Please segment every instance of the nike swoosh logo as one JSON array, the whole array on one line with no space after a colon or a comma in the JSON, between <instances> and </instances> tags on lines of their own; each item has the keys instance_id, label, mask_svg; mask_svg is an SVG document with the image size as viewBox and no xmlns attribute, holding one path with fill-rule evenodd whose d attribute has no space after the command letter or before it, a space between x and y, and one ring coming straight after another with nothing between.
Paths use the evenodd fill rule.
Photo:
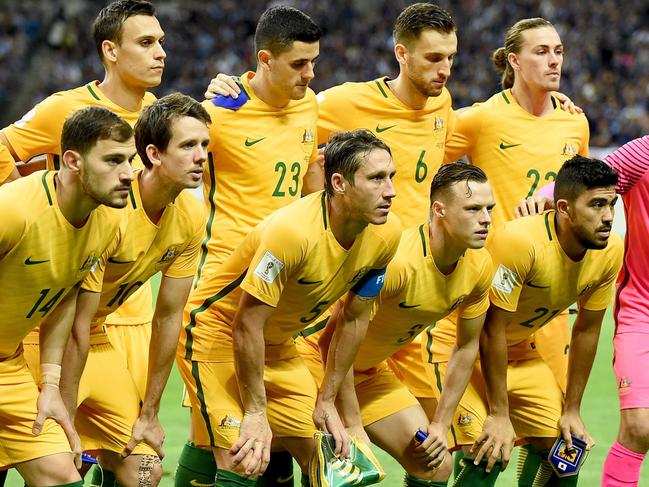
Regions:
<instances>
[{"instance_id":1,"label":"nike swoosh logo","mask_svg":"<svg viewBox=\"0 0 649 487\"><path fill-rule=\"evenodd\" d=\"M525 283L530 287L540 289L546 289L550 287L551 286L544 286L536 285L531 282Z\"/></svg>"},{"instance_id":2,"label":"nike swoosh logo","mask_svg":"<svg viewBox=\"0 0 649 487\"><path fill-rule=\"evenodd\" d=\"M504 150L522 145L523 144L505 144L505 143L501 141L500 145L500 149Z\"/></svg>"},{"instance_id":3,"label":"nike swoosh logo","mask_svg":"<svg viewBox=\"0 0 649 487\"><path fill-rule=\"evenodd\" d=\"M407 309L412 308L419 307L420 305L421 304L411 305L407 305L405 301L403 302L401 302L397 305L401 308Z\"/></svg>"},{"instance_id":4,"label":"nike swoosh logo","mask_svg":"<svg viewBox=\"0 0 649 487\"><path fill-rule=\"evenodd\" d=\"M307 281L307 280L303 278L299 278L298 281L299 284L307 285L311 285L318 284L324 281L321 280L317 281Z\"/></svg>"},{"instance_id":5,"label":"nike swoosh logo","mask_svg":"<svg viewBox=\"0 0 649 487\"><path fill-rule=\"evenodd\" d=\"M396 126L396 125L397 124L385 127L380 127L378 124L376 127L376 131L377 133L381 133L390 129Z\"/></svg>"},{"instance_id":6,"label":"nike swoosh logo","mask_svg":"<svg viewBox=\"0 0 649 487\"><path fill-rule=\"evenodd\" d=\"M45 263L50 261L48 260L31 260L31 256L24 261L25 266L26 265L33 265Z\"/></svg>"},{"instance_id":7,"label":"nike swoosh logo","mask_svg":"<svg viewBox=\"0 0 649 487\"><path fill-rule=\"evenodd\" d=\"M191 485L195 487L214 487L214 482L210 483L202 483L194 479L193 478L190 482Z\"/></svg>"},{"instance_id":8,"label":"nike swoosh logo","mask_svg":"<svg viewBox=\"0 0 649 487\"><path fill-rule=\"evenodd\" d=\"M267 137L261 137L263 138L252 140L246 138L245 142L245 146L248 147L250 147L265 139Z\"/></svg>"},{"instance_id":9,"label":"nike swoosh logo","mask_svg":"<svg viewBox=\"0 0 649 487\"><path fill-rule=\"evenodd\" d=\"M134 260L132 261L120 261L112 257L109 257L108 260L109 263L118 264L127 264L135 262Z\"/></svg>"},{"instance_id":10,"label":"nike swoosh logo","mask_svg":"<svg viewBox=\"0 0 649 487\"><path fill-rule=\"evenodd\" d=\"M285 477L277 477L276 479L276 483L281 484L290 482L295 477L292 475Z\"/></svg>"}]
</instances>

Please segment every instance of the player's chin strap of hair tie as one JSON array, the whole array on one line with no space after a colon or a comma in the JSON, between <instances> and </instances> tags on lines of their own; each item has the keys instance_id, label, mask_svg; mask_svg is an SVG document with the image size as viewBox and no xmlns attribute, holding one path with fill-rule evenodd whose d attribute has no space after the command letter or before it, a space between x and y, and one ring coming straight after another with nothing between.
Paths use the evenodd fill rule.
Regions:
<instances>
[{"instance_id":1,"label":"player's chin strap of hair tie","mask_svg":"<svg viewBox=\"0 0 649 487\"><path fill-rule=\"evenodd\" d=\"M48 363L42 363L40 366L40 384L41 388L45 386L50 386L58 388L60 380L61 374L61 365Z\"/></svg>"}]
</instances>

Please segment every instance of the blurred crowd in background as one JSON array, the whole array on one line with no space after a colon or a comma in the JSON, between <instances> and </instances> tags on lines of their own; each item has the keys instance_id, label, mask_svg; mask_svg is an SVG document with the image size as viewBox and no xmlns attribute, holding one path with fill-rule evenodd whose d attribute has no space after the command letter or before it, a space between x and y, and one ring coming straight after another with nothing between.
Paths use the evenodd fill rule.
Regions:
<instances>
[{"instance_id":1,"label":"blurred crowd in background","mask_svg":"<svg viewBox=\"0 0 649 487\"><path fill-rule=\"evenodd\" d=\"M567 2L560 0L442 0L437 3L451 12L458 26L459 51L448 86L457 109L485 99L500 89L500 77L491 60L491 52L503 44L505 29L521 18L540 16L552 21L566 46L561 89L586 111L591 127L591 145L600 147L618 145L649 132L649 1L586 0ZM255 67L253 38L256 21L265 8L277 3L293 5L311 16L324 32L313 88L315 92L343 82L368 80L382 75L395 76L398 68L393 52L391 30L398 13L414 1L398 0L289 0L278 2L263 0L153 0L166 35L165 48L168 55L162 85L153 91L158 96L178 90L200 100L210 79L219 72L238 74ZM103 71L91 37L91 23L107 0L0 0L0 85L1 122L4 126L18 118L36 103L53 92L72 88L94 79L102 79Z\"/></svg>"}]
</instances>

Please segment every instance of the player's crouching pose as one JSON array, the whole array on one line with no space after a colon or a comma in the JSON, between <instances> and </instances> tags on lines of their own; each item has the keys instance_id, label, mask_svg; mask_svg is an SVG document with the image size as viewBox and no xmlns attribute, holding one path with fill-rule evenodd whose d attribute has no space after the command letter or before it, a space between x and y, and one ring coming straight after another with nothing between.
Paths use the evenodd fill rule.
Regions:
<instances>
[{"instance_id":1,"label":"player's crouching pose","mask_svg":"<svg viewBox=\"0 0 649 487\"><path fill-rule=\"evenodd\" d=\"M308 463L313 453L316 427L332 432L336 440L336 451L347 456L348 439L334 405L339 388L350 367L369 320L370 308L382 285L385 268L395 253L401 233L400 223L388 212L395 193L392 181L394 168L388 147L368 131L360 130L337 134L325 151L326 189L303 198L275 212L259 224L224 263L217 274L204 277L212 282L187 305L177 360L192 403L192 420L205 424L208 436L196 437L197 444L211 446L218 466L216 486L253 485L268 463L271 445L288 450L297 460L303 472L303 484L308 485ZM351 289L353 293L342 310L332 338L332 350L320 394L291 337L313 322L333 303Z\"/></svg>"},{"instance_id":2,"label":"player's crouching pose","mask_svg":"<svg viewBox=\"0 0 649 487\"><path fill-rule=\"evenodd\" d=\"M202 206L186 189L200 186L207 148L209 116L199 103L185 95L172 94L158 100L144 110L135 127L136 147L146 169L136 172L136 179L128 196L125 224L108 250L102 255L96 272L84 281L79 295L72 337L65 353L62 385L64 399L81 435L84 450L99 452L101 463L109 468L122 486L157 485L162 472L158 456L162 457L163 431L157 417L161 396L171 368L180 330L182 313L197 266L205 215ZM106 316L113 312L148 279L159 271L163 274L153 319L146 395L141 397L122 356L111 344L103 326Z\"/></svg>"},{"instance_id":3,"label":"player's crouching pose","mask_svg":"<svg viewBox=\"0 0 649 487\"><path fill-rule=\"evenodd\" d=\"M455 410L469 380L478 352L479 338L489 304L488 294L493 273L491 259L484 246L488 233L494 200L490 186L483 171L475 166L459 163L454 163L442 167L432 181L430 195L430 221L405 230L395 257L388 266L384 285L378 298L379 304L354 363L354 381L360 412L355 411L356 399L341 393L343 418L347 426L354 428L360 420L371 440L400 462L407 472L404 486L445 486L452 469L447 439ZM406 346L428 327L455 310L459 311L457 349L451 358L445 389L431 423L413 394L388 367L386 361L392 354ZM315 376L321 377L318 345L306 329L307 339L298 341L300 351L307 357ZM413 439L418 429L427 433L428 437L421 445ZM318 340L324 351L327 347L329 326Z\"/></svg>"},{"instance_id":4,"label":"player's crouching pose","mask_svg":"<svg viewBox=\"0 0 649 487\"><path fill-rule=\"evenodd\" d=\"M492 467L499 458L508 459L514 435L529 442L521 451L519 486L546 485L567 486L576 485L577 475L558 477L547 460L550 447L560 435L571 448L571 434L582 439L591 447L593 443L580 417L580 403L596 351L600 328L606 307L610 304L616 278L622 262L622 241L616 235L609 237L614 213L616 173L602 161L576 156L563 165L557 176L555 188L556 209L539 215L510 222L495 232L493 241L488 244L496 269L491 291L491 305L481 343L482 386L480 374L476 372L456 414L458 444L472 447L473 458L467 459L455 485L460 486L493 485L500 469ZM532 333L576 301L579 311L573 328L569 357L568 385L565 399L548 366L531 345ZM438 326L432 332L433 370L443 377L446 368L443 359L450 346L454 330Z\"/></svg>"},{"instance_id":5,"label":"player's crouching pose","mask_svg":"<svg viewBox=\"0 0 649 487\"><path fill-rule=\"evenodd\" d=\"M4 323L0 335L0 383L5 388L0 400L0 470L14 465L29 486L82 485L70 448L71 444L76 457L80 452L80 443L61 400L59 391L60 363L73 319L79 283L96 269L99 258L114 239L122 218L122 212L105 207L123 208L127 203L133 173L130 162L135 155L132 128L118 116L104 108L92 107L77 112L64 123L61 138L62 166L59 172L42 171L0 188L0 212L3 216L0 228L0 314ZM21 342L26 334L40 324L40 393L25 362Z\"/></svg>"}]
</instances>

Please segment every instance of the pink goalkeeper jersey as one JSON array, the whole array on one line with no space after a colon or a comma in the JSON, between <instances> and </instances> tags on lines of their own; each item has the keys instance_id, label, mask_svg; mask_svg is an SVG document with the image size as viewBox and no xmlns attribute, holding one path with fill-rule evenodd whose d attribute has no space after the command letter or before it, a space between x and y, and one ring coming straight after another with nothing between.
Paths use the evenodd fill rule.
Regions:
<instances>
[{"instance_id":1,"label":"pink goalkeeper jersey","mask_svg":"<svg viewBox=\"0 0 649 487\"><path fill-rule=\"evenodd\" d=\"M649 172L649 135L627 143L606 157L605 161L619 173L617 191L621 194L624 203L626 218L625 253L623 266L619 276L615 305L616 333L628 331L639 331L649 333Z\"/></svg>"}]
</instances>

